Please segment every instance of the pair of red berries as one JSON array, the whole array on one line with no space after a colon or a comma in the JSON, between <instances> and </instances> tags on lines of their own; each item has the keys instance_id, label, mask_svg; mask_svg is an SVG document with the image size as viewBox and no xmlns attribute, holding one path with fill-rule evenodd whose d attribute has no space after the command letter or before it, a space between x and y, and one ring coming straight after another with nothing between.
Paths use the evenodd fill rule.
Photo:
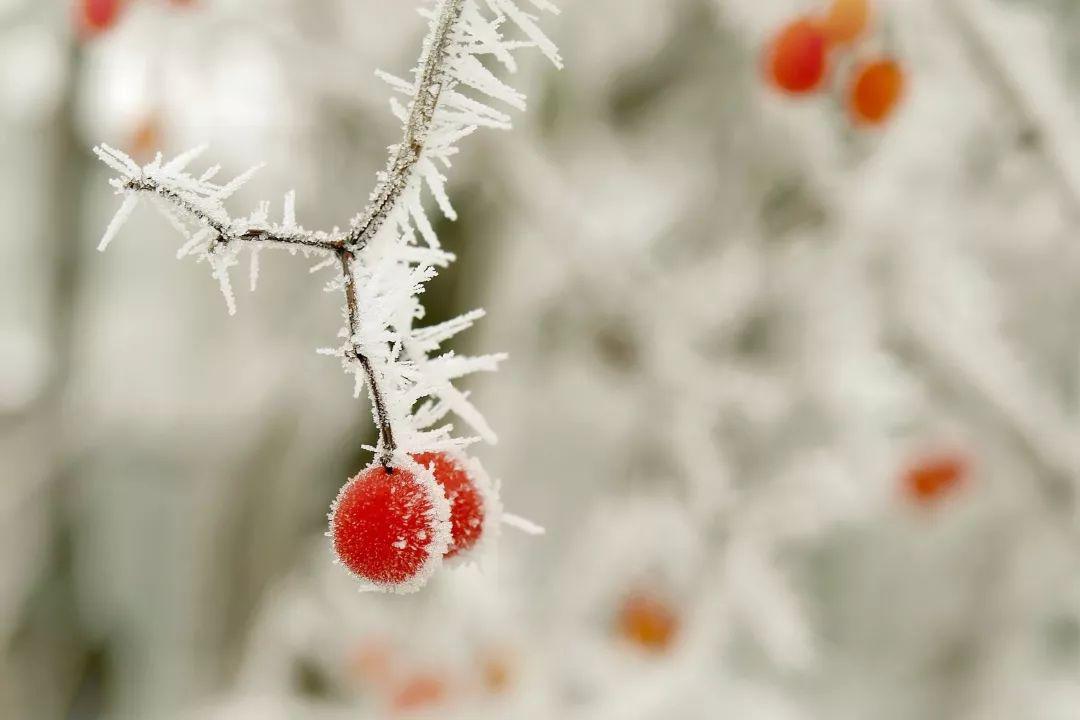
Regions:
<instances>
[{"instance_id":1,"label":"pair of red berries","mask_svg":"<svg viewBox=\"0 0 1080 720\"><path fill-rule=\"evenodd\" d=\"M834 0L823 17L802 17L783 27L770 44L766 59L766 71L771 82L779 89L791 94L808 94L821 88L829 71L829 54L832 49L852 44L862 36L870 24L870 0ZM880 57L856 64L846 91L846 101L851 118L856 124L879 125L890 117L901 99L904 87L904 73L898 62L890 57Z\"/></svg>"},{"instance_id":2,"label":"pair of red berries","mask_svg":"<svg viewBox=\"0 0 1080 720\"><path fill-rule=\"evenodd\" d=\"M437 568L443 559L464 557L487 535L494 531L499 506L493 487L476 461L454 453L437 452L412 455L388 469L379 463L369 466L343 486L331 509L329 534L338 560L357 578L382 590L408 592L418 589Z\"/></svg>"}]
</instances>

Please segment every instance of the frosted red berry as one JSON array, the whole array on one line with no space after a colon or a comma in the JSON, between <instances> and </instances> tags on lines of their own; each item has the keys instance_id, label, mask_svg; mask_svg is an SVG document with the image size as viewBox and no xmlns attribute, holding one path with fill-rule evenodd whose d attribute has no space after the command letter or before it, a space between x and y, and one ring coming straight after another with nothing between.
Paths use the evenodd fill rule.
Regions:
<instances>
[{"instance_id":1,"label":"frosted red berry","mask_svg":"<svg viewBox=\"0 0 1080 720\"><path fill-rule=\"evenodd\" d=\"M445 557L451 558L474 547L480 539L483 532L485 517L484 495L476 480L470 476L462 461L446 453L441 452L414 454L413 459L421 466L429 468L433 473L436 481L442 488L450 504L451 542Z\"/></svg>"},{"instance_id":2,"label":"frosted red berry","mask_svg":"<svg viewBox=\"0 0 1080 720\"><path fill-rule=\"evenodd\" d=\"M775 86L786 92L796 94L807 93L817 89L824 79L827 69L827 38L820 24L808 18L801 18L782 28L769 47L766 59L766 69L768 77Z\"/></svg>"},{"instance_id":3,"label":"frosted red berry","mask_svg":"<svg viewBox=\"0 0 1080 720\"><path fill-rule=\"evenodd\" d=\"M119 16L121 0L78 0L80 24L84 30L90 33L97 33L105 31L114 25Z\"/></svg>"},{"instance_id":4,"label":"frosted red berry","mask_svg":"<svg viewBox=\"0 0 1080 720\"><path fill-rule=\"evenodd\" d=\"M330 533L335 551L342 564L360 578L391 589L407 588L408 584L420 581L432 557L441 557L445 544L445 516L445 502L436 495L438 488L427 478L418 477L420 470L398 467L388 470L378 464L367 468L347 483L341 490L331 512ZM444 504L441 514L438 505L441 500Z\"/></svg>"}]
</instances>

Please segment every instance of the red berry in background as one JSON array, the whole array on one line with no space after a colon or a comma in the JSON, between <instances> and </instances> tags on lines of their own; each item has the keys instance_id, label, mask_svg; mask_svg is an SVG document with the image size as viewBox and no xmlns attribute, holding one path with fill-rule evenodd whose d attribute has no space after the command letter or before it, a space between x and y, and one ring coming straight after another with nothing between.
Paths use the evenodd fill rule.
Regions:
<instances>
[{"instance_id":1,"label":"red berry in background","mask_svg":"<svg viewBox=\"0 0 1080 720\"><path fill-rule=\"evenodd\" d=\"M869 23L870 11L870 0L833 0L822 22L822 29L828 41L836 46L850 43L859 38L865 31Z\"/></svg>"},{"instance_id":2,"label":"red berry in background","mask_svg":"<svg viewBox=\"0 0 1080 720\"><path fill-rule=\"evenodd\" d=\"M367 468L344 485L331 509L330 534L335 552L343 565L355 575L384 589L405 592L416 590L435 569L447 546L449 512L439 488L421 468L395 467L388 471L380 463Z\"/></svg>"},{"instance_id":3,"label":"red berry in background","mask_svg":"<svg viewBox=\"0 0 1080 720\"><path fill-rule=\"evenodd\" d=\"M904 72L897 62L891 59L881 59L860 65L855 71L850 89L849 104L853 120L857 123L872 125L879 125L888 119L893 113L903 94L904 88Z\"/></svg>"},{"instance_id":4,"label":"red berry in background","mask_svg":"<svg viewBox=\"0 0 1080 720\"><path fill-rule=\"evenodd\" d=\"M418 464L431 470L437 483L443 488L451 509L451 526L452 540L445 557L451 558L474 547L481 537L484 529L485 513L485 500L482 489L478 487L475 479L471 478L463 462L449 454L442 452L432 453L415 454L413 458Z\"/></svg>"},{"instance_id":5,"label":"red berry in background","mask_svg":"<svg viewBox=\"0 0 1080 720\"><path fill-rule=\"evenodd\" d=\"M112 27L117 21L121 7L121 0L77 0L77 19L81 29L90 34L100 33Z\"/></svg>"},{"instance_id":6,"label":"red berry in background","mask_svg":"<svg viewBox=\"0 0 1080 720\"><path fill-rule=\"evenodd\" d=\"M952 455L941 455L924 458L908 468L903 478L903 489L910 498L918 502L926 504L936 502L957 489L965 479L968 469L967 464L962 458Z\"/></svg>"},{"instance_id":7,"label":"red berry in background","mask_svg":"<svg viewBox=\"0 0 1080 720\"><path fill-rule=\"evenodd\" d=\"M821 85L827 71L827 40L820 24L808 18L801 18L784 27L773 41L767 53L766 68L768 77L775 86L788 93L799 94L811 92Z\"/></svg>"}]
</instances>

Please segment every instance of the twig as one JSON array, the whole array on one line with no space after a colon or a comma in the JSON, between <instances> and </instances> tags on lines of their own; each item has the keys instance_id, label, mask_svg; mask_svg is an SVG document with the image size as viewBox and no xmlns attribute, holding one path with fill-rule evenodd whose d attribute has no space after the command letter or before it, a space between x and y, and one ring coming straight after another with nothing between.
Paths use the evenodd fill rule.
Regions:
<instances>
[{"instance_id":1,"label":"twig","mask_svg":"<svg viewBox=\"0 0 1080 720\"><path fill-rule=\"evenodd\" d=\"M354 252L347 250L340 250L338 254L344 276L344 288L347 309L350 352L353 359L361 365L366 375L380 435L380 450L379 461L389 472L393 454L396 449L396 444L385 401L381 391L371 362L360 350L354 339L359 320L359 311L355 279L353 274Z\"/></svg>"},{"instance_id":2,"label":"twig","mask_svg":"<svg viewBox=\"0 0 1080 720\"><path fill-rule=\"evenodd\" d=\"M392 151L384 178L376 187L366 208L352 223L352 228L345 238L345 244L354 247L363 247L381 227L404 190L412 170L420 158L443 85L444 63L453 28L462 12L462 0L446 0L426 45L426 54L421 62L421 70L409 115L406 121L403 141Z\"/></svg>"},{"instance_id":3,"label":"twig","mask_svg":"<svg viewBox=\"0 0 1080 720\"><path fill-rule=\"evenodd\" d=\"M171 202L217 233L217 242L224 245L233 242L271 243L287 245L295 245L312 249L336 253L340 255L345 248L342 240L320 240L313 234L280 235L266 229L251 229L239 234L234 234L229 226L213 218L181 197L175 192L160 185L152 179L132 179L125 185L126 189L141 192L151 192Z\"/></svg>"}]
</instances>

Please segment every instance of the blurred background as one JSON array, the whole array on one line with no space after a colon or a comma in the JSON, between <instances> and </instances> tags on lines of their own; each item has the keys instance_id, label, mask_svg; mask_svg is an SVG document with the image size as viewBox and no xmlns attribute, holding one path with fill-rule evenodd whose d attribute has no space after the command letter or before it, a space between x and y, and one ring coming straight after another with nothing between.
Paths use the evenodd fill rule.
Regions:
<instances>
[{"instance_id":1,"label":"blurred background","mask_svg":"<svg viewBox=\"0 0 1080 720\"><path fill-rule=\"evenodd\" d=\"M340 484L370 461L371 414L333 360L314 354L338 330L338 303L287 253L264 258L262 285L230 319L206 270L173 259L177 236L157 215L140 209L105 257L93 250L118 201L88 149L103 140L142 159L208 142L227 174L267 161L235 207L297 189L299 219L308 227L343 225L362 205L399 131L375 68L403 74L414 65L425 25L408 0L0 0L0 643L0 717L11 720L356 718L1049 720L1080 717L1080 543L1076 497L1080 466L1080 4L1070 0L871 0L865 24L857 2L814 0L562 0L563 14L543 23L567 60L560 73L529 52L514 82L531 100L510 133L483 133L465 142L449 184L460 218L437 229L459 260L424 296L433 322L481 304L490 313L459 349L510 352L503 370L470 386L501 441L475 451L502 486L505 506L548 527L542 539L507 532L483 565L443 571L418 595L364 595L329 558L325 513Z\"/></svg>"}]
</instances>

